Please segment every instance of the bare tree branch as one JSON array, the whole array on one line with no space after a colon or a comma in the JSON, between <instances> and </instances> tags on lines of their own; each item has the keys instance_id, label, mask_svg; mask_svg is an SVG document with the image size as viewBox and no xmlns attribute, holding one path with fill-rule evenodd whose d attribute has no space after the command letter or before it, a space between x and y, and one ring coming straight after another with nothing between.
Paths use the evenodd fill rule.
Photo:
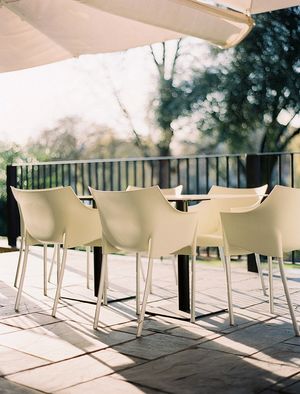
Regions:
<instances>
[{"instance_id":1,"label":"bare tree branch","mask_svg":"<svg viewBox=\"0 0 300 394\"><path fill-rule=\"evenodd\" d=\"M121 110L124 116L127 121L131 131L133 133L135 141L136 146L137 146L145 157L149 157L150 156L149 152L148 147L147 145L143 143L142 139L138 132L134 126L131 116L129 112L124 104L121 99L119 93L115 87L113 82L111 79L109 74L107 72L107 77L110 81L112 91Z\"/></svg>"},{"instance_id":2,"label":"bare tree branch","mask_svg":"<svg viewBox=\"0 0 300 394\"><path fill-rule=\"evenodd\" d=\"M175 74L176 68L176 64L179 57L180 53L179 53L182 40L181 38L177 41L175 53L173 60L171 71L171 80L173 80Z\"/></svg>"},{"instance_id":3,"label":"bare tree branch","mask_svg":"<svg viewBox=\"0 0 300 394\"><path fill-rule=\"evenodd\" d=\"M166 53L166 45L164 41L162 44L163 51L162 54L162 64L161 62L163 77L165 80L166 75L165 77L165 69Z\"/></svg>"},{"instance_id":4,"label":"bare tree branch","mask_svg":"<svg viewBox=\"0 0 300 394\"><path fill-rule=\"evenodd\" d=\"M161 62L160 64L156 57L154 52L153 47L152 45L148 46L150 47L150 51L154 62L157 68L161 79L165 78L164 77L164 66L163 68Z\"/></svg>"}]
</instances>

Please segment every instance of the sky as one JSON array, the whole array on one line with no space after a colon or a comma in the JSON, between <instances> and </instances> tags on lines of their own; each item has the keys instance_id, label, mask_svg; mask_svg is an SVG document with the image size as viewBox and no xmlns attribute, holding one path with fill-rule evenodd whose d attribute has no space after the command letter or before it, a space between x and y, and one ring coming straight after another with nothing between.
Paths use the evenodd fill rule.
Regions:
<instances>
[{"instance_id":1,"label":"sky","mask_svg":"<svg viewBox=\"0 0 300 394\"><path fill-rule=\"evenodd\" d=\"M88 55L52 64L14 72L0 74L0 141L12 141L22 144L26 142L28 138L37 136L40 131L54 126L58 120L68 116L78 116L88 122L94 122L111 126L121 132L126 132L126 122L121 113L115 97L113 91L117 90L134 119L136 128L146 129L145 114L150 92L153 88L155 69L149 57L149 49L145 47L133 49L120 53L96 55Z\"/></svg>"}]
</instances>

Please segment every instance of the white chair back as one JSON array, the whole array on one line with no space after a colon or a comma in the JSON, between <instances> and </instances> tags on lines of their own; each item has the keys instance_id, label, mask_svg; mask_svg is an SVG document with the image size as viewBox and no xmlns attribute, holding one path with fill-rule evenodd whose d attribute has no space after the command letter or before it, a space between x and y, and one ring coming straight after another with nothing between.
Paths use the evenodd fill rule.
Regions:
<instances>
[{"instance_id":1,"label":"white chair back","mask_svg":"<svg viewBox=\"0 0 300 394\"><path fill-rule=\"evenodd\" d=\"M263 203L255 209L248 212L240 213L221 213L221 218L225 236L225 248L226 254L234 254L237 247L242 248L250 253L255 252L264 255L276 257L283 257L283 253L295 250L300 249L299 225L300 221L300 189L286 187L277 185Z\"/></svg>"},{"instance_id":2,"label":"white chair back","mask_svg":"<svg viewBox=\"0 0 300 394\"><path fill-rule=\"evenodd\" d=\"M64 244L67 248L91 243L101 238L101 229L100 220L95 209L86 206L78 199L71 186L47 189L27 190L12 188L12 191L20 208L26 232L27 244L46 243L57 243ZM81 222L86 222L90 218L90 225L82 227Z\"/></svg>"},{"instance_id":3,"label":"white chair back","mask_svg":"<svg viewBox=\"0 0 300 394\"><path fill-rule=\"evenodd\" d=\"M103 231L103 248L105 254L109 253L115 249L138 252L149 251L149 257L157 258L175 252L182 247L191 246L194 240L194 232L196 228L197 216L189 216L190 223L186 223L186 227L181 230L179 224L176 230L181 235L174 237L169 229L171 223L184 213L178 211L170 205L163 195L158 186L130 191L101 191L90 189L99 210Z\"/></svg>"}]
</instances>

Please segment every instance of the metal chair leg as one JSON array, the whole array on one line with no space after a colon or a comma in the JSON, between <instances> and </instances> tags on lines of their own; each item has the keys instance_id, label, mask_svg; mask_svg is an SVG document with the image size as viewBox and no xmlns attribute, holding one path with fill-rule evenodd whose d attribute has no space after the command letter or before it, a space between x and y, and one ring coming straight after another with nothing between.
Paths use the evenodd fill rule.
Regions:
<instances>
[{"instance_id":1,"label":"metal chair leg","mask_svg":"<svg viewBox=\"0 0 300 394\"><path fill-rule=\"evenodd\" d=\"M274 314L274 302L273 283L273 275L272 260L272 256L268 256L268 267L269 285L269 312L272 314Z\"/></svg>"},{"instance_id":2,"label":"metal chair leg","mask_svg":"<svg viewBox=\"0 0 300 394\"><path fill-rule=\"evenodd\" d=\"M25 247L24 258L23 262L22 269L19 286L15 304L15 311L19 312L19 306L24 282L25 274L27 266L28 254L29 250L29 246L27 244Z\"/></svg>"},{"instance_id":3,"label":"metal chair leg","mask_svg":"<svg viewBox=\"0 0 300 394\"><path fill-rule=\"evenodd\" d=\"M136 314L139 315L140 313L140 276L141 258L140 253L136 253Z\"/></svg>"},{"instance_id":4,"label":"metal chair leg","mask_svg":"<svg viewBox=\"0 0 300 394\"><path fill-rule=\"evenodd\" d=\"M44 295L47 296L47 244L43 245L43 283Z\"/></svg>"},{"instance_id":5,"label":"metal chair leg","mask_svg":"<svg viewBox=\"0 0 300 394\"><path fill-rule=\"evenodd\" d=\"M87 289L90 289L90 256L91 248L92 247L88 246L86 248L86 264L86 283Z\"/></svg>"},{"instance_id":6,"label":"metal chair leg","mask_svg":"<svg viewBox=\"0 0 300 394\"><path fill-rule=\"evenodd\" d=\"M230 256L225 256L224 261L225 268L226 282L227 290L228 308L230 323L230 325L233 326L234 324L234 315L233 310L232 293L231 277L230 260Z\"/></svg>"},{"instance_id":7,"label":"metal chair leg","mask_svg":"<svg viewBox=\"0 0 300 394\"><path fill-rule=\"evenodd\" d=\"M264 295L267 296L266 286L265 285L262 271L260 259L260 255L256 253L255 254L255 258L258 272L259 278L260 276L261 285L263 292Z\"/></svg>"},{"instance_id":8,"label":"metal chair leg","mask_svg":"<svg viewBox=\"0 0 300 394\"><path fill-rule=\"evenodd\" d=\"M50 266L48 277L48 282L52 281L51 280L52 273L54 264L55 262L57 251L57 249L55 249L59 246L56 244L54 244L53 250L53 254Z\"/></svg>"},{"instance_id":9,"label":"metal chair leg","mask_svg":"<svg viewBox=\"0 0 300 394\"><path fill-rule=\"evenodd\" d=\"M67 253L67 248L64 247L63 250L62 262L61 264L59 278L57 285L55 297L52 312L52 316L55 317L56 315L56 314L58 303L60 296L62 284L64 273L66 261Z\"/></svg>"},{"instance_id":10,"label":"metal chair leg","mask_svg":"<svg viewBox=\"0 0 300 394\"><path fill-rule=\"evenodd\" d=\"M175 280L176 287L178 284L178 280L177 265L177 255L173 255L172 258L172 263L173 269Z\"/></svg>"},{"instance_id":11,"label":"metal chair leg","mask_svg":"<svg viewBox=\"0 0 300 394\"><path fill-rule=\"evenodd\" d=\"M194 255L192 256L191 269L191 317L190 319L192 323L195 323L195 293L196 275L196 271L195 266L196 256Z\"/></svg>"},{"instance_id":12,"label":"metal chair leg","mask_svg":"<svg viewBox=\"0 0 300 394\"><path fill-rule=\"evenodd\" d=\"M295 336L300 336L298 323L297 322L294 310L292 304L288 286L284 270L283 259L281 258L279 258L278 263L279 261L279 265L281 276L282 281L285 293L286 299L288 304L289 310L293 325L295 334Z\"/></svg>"},{"instance_id":13,"label":"metal chair leg","mask_svg":"<svg viewBox=\"0 0 300 394\"><path fill-rule=\"evenodd\" d=\"M99 319L100 310L102 301L105 283L105 278L107 267L107 254L103 254L102 264L100 280L98 295L97 302L94 319L93 328L97 330Z\"/></svg>"},{"instance_id":14,"label":"metal chair leg","mask_svg":"<svg viewBox=\"0 0 300 394\"><path fill-rule=\"evenodd\" d=\"M146 280L144 293L143 298L142 306L139 317L138 322L137 335L135 336L139 337L141 336L144 320L145 313L146 309L147 300L150 292L152 273L153 265L153 259L149 258L148 265L147 276Z\"/></svg>"},{"instance_id":15,"label":"metal chair leg","mask_svg":"<svg viewBox=\"0 0 300 394\"><path fill-rule=\"evenodd\" d=\"M14 284L14 287L18 288L18 283L21 269L22 263L23 252L25 240L24 237L21 237L21 242L19 251L19 255L18 260L17 267Z\"/></svg>"}]
</instances>

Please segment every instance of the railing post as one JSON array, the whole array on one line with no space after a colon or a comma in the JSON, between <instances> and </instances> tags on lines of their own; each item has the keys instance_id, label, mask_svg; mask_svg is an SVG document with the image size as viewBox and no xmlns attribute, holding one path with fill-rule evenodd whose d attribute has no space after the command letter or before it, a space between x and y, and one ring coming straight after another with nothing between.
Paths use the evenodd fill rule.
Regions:
<instances>
[{"instance_id":1,"label":"railing post","mask_svg":"<svg viewBox=\"0 0 300 394\"><path fill-rule=\"evenodd\" d=\"M11 247L15 247L17 238L20 233L20 222L18 208L10 187L11 186L17 187L17 166L8 165L6 170L7 178L7 183L6 181L7 187L7 231L8 243Z\"/></svg>"},{"instance_id":2,"label":"railing post","mask_svg":"<svg viewBox=\"0 0 300 394\"><path fill-rule=\"evenodd\" d=\"M169 182L169 171L168 160L164 159L158 161L159 167L159 186L162 188L166 188L170 187Z\"/></svg>"},{"instance_id":3,"label":"railing post","mask_svg":"<svg viewBox=\"0 0 300 394\"><path fill-rule=\"evenodd\" d=\"M247 154L246 157L246 177L247 187L249 188L261 186L261 163L260 156L256 154ZM247 256L247 265L248 271L253 272L258 272L254 254L252 254Z\"/></svg>"}]
</instances>

